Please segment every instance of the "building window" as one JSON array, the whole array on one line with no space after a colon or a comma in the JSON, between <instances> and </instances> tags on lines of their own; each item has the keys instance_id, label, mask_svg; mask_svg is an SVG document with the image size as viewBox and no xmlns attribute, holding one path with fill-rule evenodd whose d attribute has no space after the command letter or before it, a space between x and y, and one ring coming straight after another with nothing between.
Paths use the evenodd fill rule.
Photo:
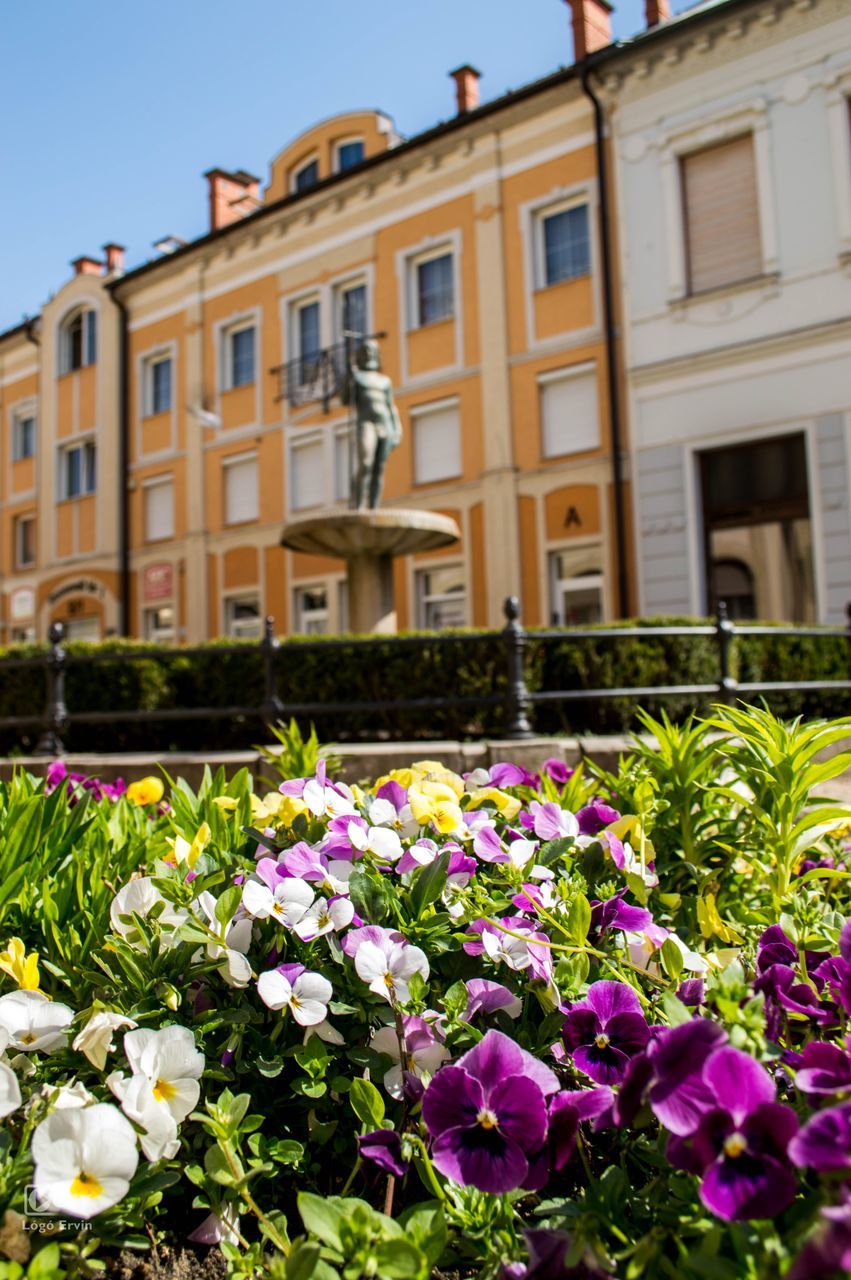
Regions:
<instances>
[{"instance_id":1,"label":"building window","mask_svg":"<svg viewBox=\"0 0 851 1280\"><path fill-rule=\"evenodd\" d=\"M338 292L338 322L340 339L350 339L354 341L367 335L368 331L367 298L367 288L365 282L341 286Z\"/></svg>"},{"instance_id":2,"label":"building window","mask_svg":"<svg viewBox=\"0 0 851 1280\"><path fill-rule=\"evenodd\" d=\"M351 168L360 163L364 157L364 145L363 140L357 139L344 142L338 145L337 152L337 170L341 172Z\"/></svg>"},{"instance_id":3,"label":"building window","mask_svg":"<svg viewBox=\"0 0 851 1280\"><path fill-rule=\"evenodd\" d=\"M12 461L18 461L33 457L35 453L35 432L36 422L33 413L22 413L14 416L12 427Z\"/></svg>"},{"instance_id":4,"label":"building window","mask_svg":"<svg viewBox=\"0 0 851 1280\"><path fill-rule=\"evenodd\" d=\"M354 464L352 453L353 442L348 427L336 431L333 438L334 458L334 500L340 502L348 501L351 497L352 479Z\"/></svg>"},{"instance_id":5,"label":"building window","mask_svg":"<svg viewBox=\"0 0 851 1280\"><path fill-rule=\"evenodd\" d=\"M174 608L170 605L144 609L143 620L143 634L147 640L162 644L169 644L175 641L175 617Z\"/></svg>"},{"instance_id":6,"label":"building window","mask_svg":"<svg viewBox=\"0 0 851 1280\"><path fill-rule=\"evenodd\" d=\"M225 613L226 635L237 638L259 638L261 631L260 608L259 598L255 595L228 599L225 603Z\"/></svg>"},{"instance_id":7,"label":"building window","mask_svg":"<svg viewBox=\"0 0 851 1280\"><path fill-rule=\"evenodd\" d=\"M547 458L577 453L600 447L596 370L594 366L585 364L572 369L563 369L539 376L542 457Z\"/></svg>"},{"instance_id":8,"label":"building window","mask_svg":"<svg viewBox=\"0 0 851 1280\"><path fill-rule=\"evenodd\" d=\"M170 410L172 406L172 360L170 356L158 356L146 360L144 368L144 412L146 416L154 415Z\"/></svg>"},{"instance_id":9,"label":"building window","mask_svg":"<svg viewBox=\"0 0 851 1280\"><path fill-rule=\"evenodd\" d=\"M255 379L255 326L251 323L231 327L225 331L224 368L224 391L253 383Z\"/></svg>"},{"instance_id":10,"label":"building window","mask_svg":"<svg viewBox=\"0 0 851 1280\"><path fill-rule=\"evenodd\" d=\"M318 375L319 356L321 351L320 322L320 304L318 300L312 300L297 306L296 311L296 322L297 356L299 360L299 385L304 386L315 381Z\"/></svg>"},{"instance_id":11,"label":"building window","mask_svg":"<svg viewBox=\"0 0 851 1280\"><path fill-rule=\"evenodd\" d=\"M143 486L144 518L144 534L146 542L169 539L174 536L174 490L172 478L156 480Z\"/></svg>"},{"instance_id":12,"label":"building window","mask_svg":"<svg viewBox=\"0 0 851 1280\"><path fill-rule=\"evenodd\" d=\"M323 505L326 499L325 451L324 438L314 436L293 442L290 449L290 506L294 511Z\"/></svg>"},{"instance_id":13,"label":"building window","mask_svg":"<svg viewBox=\"0 0 851 1280\"><path fill-rule=\"evenodd\" d=\"M36 558L35 533L35 518L31 516L22 516L15 519L14 524L15 567L19 569L34 565Z\"/></svg>"},{"instance_id":14,"label":"building window","mask_svg":"<svg viewBox=\"0 0 851 1280\"><path fill-rule=\"evenodd\" d=\"M751 133L679 158L680 166L687 265L688 291L694 293L722 287L759 276L763 269L753 139Z\"/></svg>"},{"instance_id":15,"label":"building window","mask_svg":"<svg viewBox=\"0 0 851 1280\"><path fill-rule=\"evenodd\" d=\"M603 577L600 567L600 552L598 548L556 551L550 555L551 618L552 625L569 626L589 625L603 620Z\"/></svg>"},{"instance_id":16,"label":"building window","mask_svg":"<svg viewBox=\"0 0 851 1280\"><path fill-rule=\"evenodd\" d=\"M10 638L12 643L34 643L36 639L36 631L33 625L21 627L12 627Z\"/></svg>"},{"instance_id":17,"label":"building window","mask_svg":"<svg viewBox=\"0 0 851 1280\"><path fill-rule=\"evenodd\" d=\"M454 310L453 259L452 252L445 252L440 255L415 261L413 265L414 277L414 327L420 327L453 317Z\"/></svg>"},{"instance_id":18,"label":"building window","mask_svg":"<svg viewBox=\"0 0 851 1280\"><path fill-rule=\"evenodd\" d=\"M327 633L329 615L327 589L323 586L312 586L295 589L295 613L296 629L300 634L318 635Z\"/></svg>"},{"instance_id":19,"label":"building window","mask_svg":"<svg viewBox=\"0 0 851 1280\"><path fill-rule=\"evenodd\" d=\"M65 373L95 364L96 359L96 337L97 319L95 311L91 309L81 309L76 312L63 324L60 336L60 371Z\"/></svg>"},{"instance_id":20,"label":"building window","mask_svg":"<svg viewBox=\"0 0 851 1280\"><path fill-rule=\"evenodd\" d=\"M539 222L539 254L540 264L538 284L540 288L587 275L590 271L590 246L588 208L587 204L582 204L541 215Z\"/></svg>"},{"instance_id":21,"label":"building window","mask_svg":"<svg viewBox=\"0 0 851 1280\"><path fill-rule=\"evenodd\" d=\"M258 499L258 471L256 454L251 456L225 460L223 465L224 485L224 518L227 525L237 524L258 519L259 512Z\"/></svg>"},{"instance_id":22,"label":"building window","mask_svg":"<svg viewBox=\"0 0 851 1280\"><path fill-rule=\"evenodd\" d=\"M806 624L817 620L807 461L805 436L801 432L703 452L699 457L708 612L715 614L723 591L734 590L734 608L751 616Z\"/></svg>"},{"instance_id":23,"label":"building window","mask_svg":"<svg viewBox=\"0 0 851 1280\"><path fill-rule=\"evenodd\" d=\"M423 484L460 476L462 472L460 416L458 403L421 406L411 410L413 442L414 483Z\"/></svg>"},{"instance_id":24,"label":"building window","mask_svg":"<svg viewBox=\"0 0 851 1280\"><path fill-rule=\"evenodd\" d=\"M454 627L460 627L466 625L466 592L463 565L452 565L432 568L417 573L415 582L418 624L421 628L437 630Z\"/></svg>"},{"instance_id":25,"label":"building window","mask_svg":"<svg viewBox=\"0 0 851 1280\"><path fill-rule=\"evenodd\" d=\"M65 448L60 454L60 499L69 499L93 493L96 487L96 444L92 441L87 441L81 444Z\"/></svg>"},{"instance_id":26,"label":"building window","mask_svg":"<svg viewBox=\"0 0 851 1280\"><path fill-rule=\"evenodd\" d=\"M319 180L319 163L318 158L313 158L294 173L293 181L293 190L297 193L305 192L316 185Z\"/></svg>"}]
</instances>

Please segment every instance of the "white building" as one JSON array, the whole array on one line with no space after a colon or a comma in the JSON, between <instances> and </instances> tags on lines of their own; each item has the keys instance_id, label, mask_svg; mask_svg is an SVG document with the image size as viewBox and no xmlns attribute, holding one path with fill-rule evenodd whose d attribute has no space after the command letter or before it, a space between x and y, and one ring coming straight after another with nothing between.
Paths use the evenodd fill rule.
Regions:
<instances>
[{"instance_id":1,"label":"white building","mask_svg":"<svg viewBox=\"0 0 851 1280\"><path fill-rule=\"evenodd\" d=\"M711 0L588 59L611 127L623 292L622 340L632 441L639 607L642 614L704 614L725 598L732 616L840 623L851 595L851 0Z\"/></svg>"}]
</instances>

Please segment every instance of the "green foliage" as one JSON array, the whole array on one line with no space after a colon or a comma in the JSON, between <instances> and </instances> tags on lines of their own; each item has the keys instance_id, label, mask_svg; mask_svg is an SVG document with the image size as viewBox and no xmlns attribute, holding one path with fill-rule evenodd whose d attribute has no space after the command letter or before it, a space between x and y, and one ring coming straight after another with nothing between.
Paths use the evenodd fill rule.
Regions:
<instances>
[{"instance_id":1,"label":"green foliage","mask_svg":"<svg viewBox=\"0 0 851 1280\"><path fill-rule=\"evenodd\" d=\"M339 757L328 751L321 749L315 727L311 722L310 736L305 740L296 719L291 718L288 726L281 722L271 728L271 733L281 745L281 749L267 747L261 744L255 747L262 758L275 769L280 780L314 777L320 756L325 760L328 773L333 774L340 764ZM278 785L275 779L264 779L272 786Z\"/></svg>"},{"instance_id":2,"label":"green foliage","mask_svg":"<svg viewBox=\"0 0 851 1280\"><path fill-rule=\"evenodd\" d=\"M500 636L471 629L439 634L423 632L418 646L396 645L379 637L336 637L334 649L299 636L284 639L275 657L277 689L285 708L307 703L322 735L342 742L391 737L404 740L493 736L501 733L506 679L504 647ZM69 655L139 653L140 660L68 665L66 701L72 712L192 709L206 706L223 712L206 719L111 724L110 741L115 749L222 749L251 746L260 737L260 716L228 715L226 709L237 705L260 709L264 696L261 650L256 641L209 641L192 658L175 649L148 659L156 646L138 641L110 640L96 646L80 642L67 645ZM528 634L526 673L530 690L640 687L673 684L717 684L718 650L713 636L595 639L593 626L584 640L541 641L533 628ZM733 673L742 681L848 679L850 649L844 637L768 637L736 637L731 650ZM539 705L534 712L535 729L544 734L622 732L635 727L636 700L626 697L587 702ZM4 671L0 695L0 717L40 715L45 703L45 672L39 665ZM771 693L770 707L781 715L839 715L844 709L843 693ZM716 695L643 698L641 705L655 718L665 710L674 722L691 712L705 713ZM102 747L103 728L77 721L66 733L68 750L84 751ZM486 707L453 704L400 709L401 699L492 698ZM0 730L0 749L31 748L40 732L35 725L30 731ZM656 617L605 624L606 628L684 625L700 620L678 617ZM308 757L311 742L285 741L290 729L273 731L294 759ZM0 671L4 656L34 656L44 652L44 646L29 645L0 650ZM357 702L356 714L324 711L323 703Z\"/></svg>"}]
</instances>

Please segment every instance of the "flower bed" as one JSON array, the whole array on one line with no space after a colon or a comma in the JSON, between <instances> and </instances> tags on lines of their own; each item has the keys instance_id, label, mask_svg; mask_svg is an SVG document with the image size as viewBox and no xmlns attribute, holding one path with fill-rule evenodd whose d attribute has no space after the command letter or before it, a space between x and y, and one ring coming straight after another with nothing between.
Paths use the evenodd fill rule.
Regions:
<instances>
[{"instance_id":1,"label":"flower bed","mask_svg":"<svg viewBox=\"0 0 851 1280\"><path fill-rule=\"evenodd\" d=\"M127 1274L127 1250L156 1259L159 1246L197 1251L172 1272L306 1280L484 1275L509 1280L556 1277L820 1277L851 1269L851 1053L844 1037L851 1004L851 912L846 865L851 809L811 793L851 767L851 751L822 758L851 734L851 723L782 724L761 711L719 710L706 723L645 722L659 747L637 746L612 776L545 762L536 777L509 763L462 778L426 761L358 788L334 782L322 760L259 797L246 773L208 775L197 795L182 782L103 787L54 767L45 784L23 773L1 789L0 1115L0 1277Z\"/></svg>"}]
</instances>

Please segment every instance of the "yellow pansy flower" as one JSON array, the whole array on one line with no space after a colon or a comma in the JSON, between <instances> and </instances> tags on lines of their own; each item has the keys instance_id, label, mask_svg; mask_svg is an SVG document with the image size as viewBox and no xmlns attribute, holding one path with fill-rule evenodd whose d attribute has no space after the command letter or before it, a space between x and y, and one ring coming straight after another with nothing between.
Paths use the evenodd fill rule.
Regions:
<instances>
[{"instance_id":1,"label":"yellow pansy flower","mask_svg":"<svg viewBox=\"0 0 851 1280\"><path fill-rule=\"evenodd\" d=\"M463 795L465 785L463 779L440 762L426 760L415 762L411 768L414 786L424 782L441 783L451 788L458 799Z\"/></svg>"},{"instance_id":2,"label":"yellow pansy flower","mask_svg":"<svg viewBox=\"0 0 851 1280\"><path fill-rule=\"evenodd\" d=\"M496 788L485 788L471 793L467 806L467 810L473 810L487 802L492 803L500 814L510 822L514 820L522 807L522 801Z\"/></svg>"},{"instance_id":3,"label":"yellow pansy flower","mask_svg":"<svg viewBox=\"0 0 851 1280\"><path fill-rule=\"evenodd\" d=\"M161 778L150 776L128 785L125 793L128 801L140 807L158 803L162 800L164 793L164 786Z\"/></svg>"},{"instance_id":4,"label":"yellow pansy flower","mask_svg":"<svg viewBox=\"0 0 851 1280\"><path fill-rule=\"evenodd\" d=\"M171 849L171 854L163 860L168 864L166 865L175 866L185 862L190 870L194 867L210 840L211 836L211 829L207 823L203 822L196 833L191 843L179 834L166 840Z\"/></svg>"},{"instance_id":5,"label":"yellow pansy flower","mask_svg":"<svg viewBox=\"0 0 851 1280\"><path fill-rule=\"evenodd\" d=\"M422 826L430 822L442 834L448 834L463 825L463 817L458 800L452 788L443 783L425 782L409 788L408 797L414 819Z\"/></svg>"},{"instance_id":6,"label":"yellow pansy flower","mask_svg":"<svg viewBox=\"0 0 851 1280\"><path fill-rule=\"evenodd\" d=\"M411 768L393 769L392 770L378 778L374 784L372 789L375 794L388 782L393 781L406 790L411 786L414 781L414 774Z\"/></svg>"},{"instance_id":7,"label":"yellow pansy flower","mask_svg":"<svg viewBox=\"0 0 851 1280\"><path fill-rule=\"evenodd\" d=\"M9 940L4 951L0 952L0 968L12 978L22 990L38 990L40 981L38 966L39 957L37 952L26 954L25 944L22 939L16 937Z\"/></svg>"},{"instance_id":8,"label":"yellow pansy flower","mask_svg":"<svg viewBox=\"0 0 851 1280\"><path fill-rule=\"evenodd\" d=\"M218 808L224 812L233 812L238 806L238 801L235 797L222 796L213 798L213 802Z\"/></svg>"}]
</instances>

